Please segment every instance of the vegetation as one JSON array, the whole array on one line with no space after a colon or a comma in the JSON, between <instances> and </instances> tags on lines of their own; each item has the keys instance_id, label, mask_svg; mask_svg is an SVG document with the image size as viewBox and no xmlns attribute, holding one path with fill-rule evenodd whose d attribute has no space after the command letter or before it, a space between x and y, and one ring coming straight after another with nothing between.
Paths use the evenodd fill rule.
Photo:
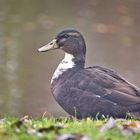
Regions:
<instances>
[{"instance_id":1,"label":"vegetation","mask_svg":"<svg viewBox=\"0 0 140 140\"><path fill-rule=\"evenodd\" d=\"M0 140L54 140L52 139L59 140L93 140L91 139L98 140L127 140L131 139L131 140L135 139L136 140L140 139L140 130L139 132L140 123L139 121L131 119L127 120L123 119L116 119L111 118L99 120L85 119L87 120L78 120L74 118L41 118L33 119L26 116L20 119L19 118L7 117L0 120Z\"/></svg>"}]
</instances>

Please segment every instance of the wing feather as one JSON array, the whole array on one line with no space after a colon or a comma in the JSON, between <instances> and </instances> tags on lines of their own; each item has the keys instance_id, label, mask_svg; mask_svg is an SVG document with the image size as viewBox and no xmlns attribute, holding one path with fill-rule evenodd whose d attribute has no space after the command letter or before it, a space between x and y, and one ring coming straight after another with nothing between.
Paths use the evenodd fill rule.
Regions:
<instances>
[{"instance_id":1,"label":"wing feather","mask_svg":"<svg viewBox=\"0 0 140 140\"><path fill-rule=\"evenodd\" d=\"M140 90L136 87L132 85L132 84L128 82L122 77L115 72L106 68L105 68L98 66L94 66L96 67L90 67L85 69L87 70L82 70L78 73L74 75L74 79L78 79L73 83L74 86L82 91L81 94L86 94L84 93L88 92L93 95L99 96L106 100L106 102L112 102L115 104L122 106L129 106L133 105L140 104Z\"/></svg>"}]
</instances>

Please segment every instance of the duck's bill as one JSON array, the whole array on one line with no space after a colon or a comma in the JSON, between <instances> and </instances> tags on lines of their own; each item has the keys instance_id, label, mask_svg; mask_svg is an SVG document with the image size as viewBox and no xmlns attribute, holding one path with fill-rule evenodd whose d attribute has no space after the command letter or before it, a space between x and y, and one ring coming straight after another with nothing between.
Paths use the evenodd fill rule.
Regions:
<instances>
[{"instance_id":1,"label":"duck's bill","mask_svg":"<svg viewBox=\"0 0 140 140\"><path fill-rule=\"evenodd\" d=\"M56 39L53 40L46 45L38 49L38 52L45 52L51 50L59 48L58 47L56 43Z\"/></svg>"}]
</instances>

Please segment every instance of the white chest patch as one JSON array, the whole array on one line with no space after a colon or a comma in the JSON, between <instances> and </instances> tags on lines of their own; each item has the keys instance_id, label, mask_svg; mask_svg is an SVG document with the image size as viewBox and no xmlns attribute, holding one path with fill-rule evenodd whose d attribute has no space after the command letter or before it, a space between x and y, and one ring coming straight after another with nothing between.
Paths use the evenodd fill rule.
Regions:
<instances>
[{"instance_id":1,"label":"white chest patch","mask_svg":"<svg viewBox=\"0 0 140 140\"><path fill-rule=\"evenodd\" d=\"M64 58L58 66L54 73L52 77L51 82L52 83L54 79L56 79L61 75L63 75L61 74L70 68L73 68L75 64L74 63L72 60L73 60L74 56L70 54L66 53L65 52L65 57Z\"/></svg>"}]
</instances>

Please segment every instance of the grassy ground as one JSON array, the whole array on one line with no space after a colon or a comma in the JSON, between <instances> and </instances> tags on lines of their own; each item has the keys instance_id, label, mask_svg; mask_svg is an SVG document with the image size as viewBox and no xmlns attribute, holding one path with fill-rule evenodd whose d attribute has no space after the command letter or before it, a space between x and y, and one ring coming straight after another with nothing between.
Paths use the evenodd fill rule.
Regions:
<instances>
[{"instance_id":1,"label":"grassy ground","mask_svg":"<svg viewBox=\"0 0 140 140\"><path fill-rule=\"evenodd\" d=\"M131 140L135 139L136 140L140 140L140 122L136 120L124 120L120 119L114 120L113 118L100 120L93 120L89 119L83 120L78 120L70 118L61 118L57 119L53 118L42 118L34 119L30 118L26 116L22 118L21 119L17 118L6 117L6 118L0 120L0 140L93 140Z\"/></svg>"}]
</instances>

